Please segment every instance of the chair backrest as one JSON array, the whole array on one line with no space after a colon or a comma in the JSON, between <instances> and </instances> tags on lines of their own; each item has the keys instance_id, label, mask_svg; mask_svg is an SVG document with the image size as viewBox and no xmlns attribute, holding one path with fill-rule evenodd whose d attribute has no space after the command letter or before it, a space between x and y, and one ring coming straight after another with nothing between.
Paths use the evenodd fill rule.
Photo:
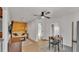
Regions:
<instances>
[{"instance_id":1,"label":"chair backrest","mask_svg":"<svg viewBox=\"0 0 79 59\"><path fill-rule=\"evenodd\" d=\"M50 40L54 40L54 36L50 36L49 38Z\"/></svg>"},{"instance_id":2,"label":"chair backrest","mask_svg":"<svg viewBox=\"0 0 79 59\"><path fill-rule=\"evenodd\" d=\"M12 21L12 31L11 36L14 37L23 37L27 35L27 29L28 31L27 23L18 21Z\"/></svg>"},{"instance_id":3,"label":"chair backrest","mask_svg":"<svg viewBox=\"0 0 79 59\"><path fill-rule=\"evenodd\" d=\"M55 39L58 39L63 40L63 36L61 35L57 35L56 34Z\"/></svg>"}]
</instances>

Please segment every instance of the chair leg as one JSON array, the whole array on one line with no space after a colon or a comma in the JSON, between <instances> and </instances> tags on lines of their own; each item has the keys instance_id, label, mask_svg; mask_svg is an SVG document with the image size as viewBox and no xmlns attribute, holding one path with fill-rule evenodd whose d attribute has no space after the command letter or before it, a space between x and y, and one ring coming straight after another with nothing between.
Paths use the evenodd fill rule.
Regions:
<instances>
[{"instance_id":1,"label":"chair leg","mask_svg":"<svg viewBox=\"0 0 79 59\"><path fill-rule=\"evenodd\" d=\"M52 48L54 46L52 43Z\"/></svg>"},{"instance_id":2,"label":"chair leg","mask_svg":"<svg viewBox=\"0 0 79 59\"><path fill-rule=\"evenodd\" d=\"M62 49L63 47L63 40L61 40L61 43L60 41L61 44Z\"/></svg>"},{"instance_id":3,"label":"chair leg","mask_svg":"<svg viewBox=\"0 0 79 59\"><path fill-rule=\"evenodd\" d=\"M56 45L54 45L54 52L56 52Z\"/></svg>"},{"instance_id":4,"label":"chair leg","mask_svg":"<svg viewBox=\"0 0 79 59\"><path fill-rule=\"evenodd\" d=\"M62 41L62 49L63 47L63 39Z\"/></svg>"},{"instance_id":5,"label":"chair leg","mask_svg":"<svg viewBox=\"0 0 79 59\"><path fill-rule=\"evenodd\" d=\"M59 51L59 43L58 45L58 53Z\"/></svg>"},{"instance_id":6,"label":"chair leg","mask_svg":"<svg viewBox=\"0 0 79 59\"><path fill-rule=\"evenodd\" d=\"M50 49L50 41L49 43L49 51Z\"/></svg>"}]
</instances>

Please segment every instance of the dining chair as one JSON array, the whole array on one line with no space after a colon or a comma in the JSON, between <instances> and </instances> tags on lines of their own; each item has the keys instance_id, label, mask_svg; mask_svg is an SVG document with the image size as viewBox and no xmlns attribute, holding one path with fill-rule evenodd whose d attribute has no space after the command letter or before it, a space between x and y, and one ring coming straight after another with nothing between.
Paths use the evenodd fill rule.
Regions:
<instances>
[{"instance_id":1,"label":"dining chair","mask_svg":"<svg viewBox=\"0 0 79 59\"><path fill-rule=\"evenodd\" d=\"M55 46L54 50L56 51L56 46L58 46L58 52L59 50L59 46L60 40L55 40L57 39L53 36L49 37L49 51L51 46L51 44L53 48Z\"/></svg>"}]
</instances>

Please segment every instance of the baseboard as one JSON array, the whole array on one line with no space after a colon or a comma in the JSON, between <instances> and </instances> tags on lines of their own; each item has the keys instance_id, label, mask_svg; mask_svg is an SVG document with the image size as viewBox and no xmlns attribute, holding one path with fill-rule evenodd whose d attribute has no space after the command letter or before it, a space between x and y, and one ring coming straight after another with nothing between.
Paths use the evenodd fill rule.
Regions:
<instances>
[{"instance_id":1,"label":"baseboard","mask_svg":"<svg viewBox=\"0 0 79 59\"><path fill-rule=\"evenodd\" d=\"M73 47L64 43L62 44L65 46L71 47Z\"/></svg>"}]
</instances>

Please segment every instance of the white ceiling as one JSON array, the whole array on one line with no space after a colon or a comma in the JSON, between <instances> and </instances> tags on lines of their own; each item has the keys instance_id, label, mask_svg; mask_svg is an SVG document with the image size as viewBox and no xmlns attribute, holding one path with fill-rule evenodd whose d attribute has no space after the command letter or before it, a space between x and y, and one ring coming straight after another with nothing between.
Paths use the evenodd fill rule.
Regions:
<instances>
[{"instance_id":1,"label":"white ceiling","mask_svg":"<svg viewBox=\"0 0 79 59\"><path fill-rule=\"evenodd\" d=\"M10 15L12 20L22 20L28 22L29 22L33 20L38 18L33 15L40 15L40 14L41 11L45 11L46 10L51 12L51 14L47 16L50 16L52 18L58 18L69 15L72 15L79 12L79 8L75 7L70 8L72 7L10 7L9 9Z\"/></svg>"}]
</instances>

